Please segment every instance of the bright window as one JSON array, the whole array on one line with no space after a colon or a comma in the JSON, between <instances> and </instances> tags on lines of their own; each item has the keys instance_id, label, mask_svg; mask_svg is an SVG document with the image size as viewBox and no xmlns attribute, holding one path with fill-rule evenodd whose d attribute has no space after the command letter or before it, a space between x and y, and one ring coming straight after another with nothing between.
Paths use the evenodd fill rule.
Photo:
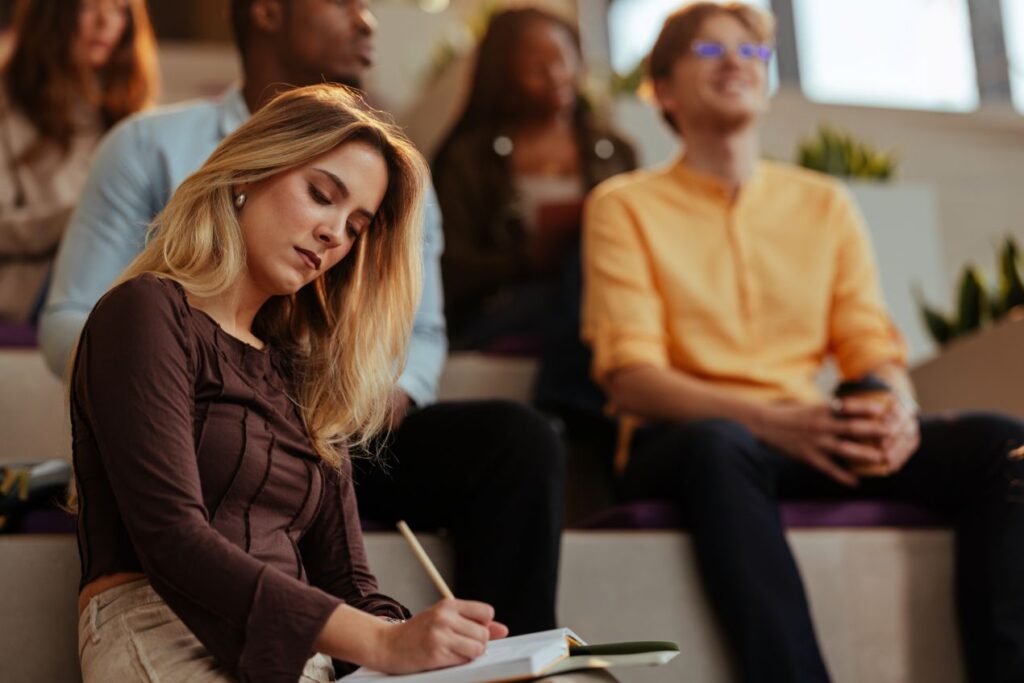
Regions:
<instances>
[{"instance_id":1,"label":"bright window","mask_svg":"<svg viewBox=\"0 0 1024 683\"><path fill-rule=\"evenodd\" d=\"M979 98L967 0L793 0L801 81L804 93L812 100L831 103L953 111L970 111L977 107Z\"/></svg>"},{"instance_id":2,"label":"bright window","mask_svg":"<svg viewBox=\"0 0 1024 683\"><path fill-rule=\"evenodd\" d=\"M684 4L681 0L614 0L609 11L609 36L613 69L618 73L623 75L632 71L651 49L661 29L665 19ZM770 0L757 0L749 3L770 10Z\"/></svg>"},{"instance_id":3,"label":"bright window","mask_svg":"<svg viewBox=\"0 0 1024 683\"><path fill-rule=\"evenodd\" d=\"M1002 14L1004 30L1004 37L1009 58L1011 91L1016 108L1024 114L1024 0L1002 0Z\"/></svg>"}]
</instances>

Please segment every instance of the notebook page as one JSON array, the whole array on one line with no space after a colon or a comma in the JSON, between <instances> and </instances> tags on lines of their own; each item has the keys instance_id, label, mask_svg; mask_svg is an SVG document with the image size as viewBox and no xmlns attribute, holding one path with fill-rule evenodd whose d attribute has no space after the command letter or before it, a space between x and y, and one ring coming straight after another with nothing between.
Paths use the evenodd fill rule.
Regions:
<instances>
[{"instance_id":1,"label":"notebook page","mask_svg":"<svg viewBox=\"0 0 1024 683\"><path fill-rule=\"evenodd\" d=\"M475 683L479 681L492 681L516 677L539 675L556 662L568 656L568 639L580 640L570 629L555 629L492 641L488 645L486 653L477 659L464 665L414 674L400 675L389 675L363 668L344 679L348 683L367 683L379 681L410 683L429 683L443 681L447 683Z\"/></svg>"}]
</instances>

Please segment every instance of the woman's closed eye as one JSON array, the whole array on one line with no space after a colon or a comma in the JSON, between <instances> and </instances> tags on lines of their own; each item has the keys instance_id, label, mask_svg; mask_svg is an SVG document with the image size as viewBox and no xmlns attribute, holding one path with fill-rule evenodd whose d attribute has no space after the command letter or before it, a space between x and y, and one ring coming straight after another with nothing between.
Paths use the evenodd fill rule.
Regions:
<instances>
[{"instance_id":1,"label":"woman's closed eye","mask_svg":"<svg viewBox=\"0 0 1024 683\"><path fill-rule=\"evenodd\" d=\"M320 191L314 183L309 183L308 186L310 196L312 197L314 201L321 205L330 205L332 202L329 197Z\"/></svg>"},{"instance_id":2,"label":"woman's closed eye","mask_svg":"<svg viewBox=\"0 0 1024 683\"><path fill-rule=\"evenodd\" d=\"M357 239L360 235L362 231L361 227L350 222L346 224L346 231L349 236L353 241Z\"/></svg>"}]
</instances>

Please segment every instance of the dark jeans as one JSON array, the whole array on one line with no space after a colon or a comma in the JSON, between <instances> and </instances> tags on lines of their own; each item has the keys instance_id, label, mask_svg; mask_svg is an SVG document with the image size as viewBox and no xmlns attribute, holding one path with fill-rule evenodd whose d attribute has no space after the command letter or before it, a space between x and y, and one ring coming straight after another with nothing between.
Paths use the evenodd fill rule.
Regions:
<instances>
[{"instance_id":1,"label":"dark jeans","mask_svg":"<svg viewBox=\"0 0 1024 683\"><path fill-rule=\"evenodd\" d=\"M392 436L384 455L387 470L372 462L356 460L355 486L361 513L369 519L388 520L404 519L415 529L447 529L453 537L455 557L453 591L458 598L486 601L495 607L496 617L517 634L555 628L555 601L564 500L564 453L551 427L538 413L522 405L503 401L441 403L410 413Z\"/></svg>"},{"instance_id":2,"label":"dark jeans","mask_svg":"<svg viewBox=\"0 0 1024 683\"><path fill-rule=\"evenodd\" d=\"M900 472L886 478L865 478L852 492L757 440L740 424L726 420L650 426L636 433L622 491L629 498L665 498L676 500L692 533L704 583L738 658L741 674L746 681L826 681L829 675L820 654L798 570L784 536L776 501L788 498L866 498L916 501L941 508L953 515L957 526L957 601L969 681L1024 681L1024 460L1009 451L1024 444L1024 423L1007 417L981 413L929 418L921 421L921 447Z\"/></svg>"}]
</instances>

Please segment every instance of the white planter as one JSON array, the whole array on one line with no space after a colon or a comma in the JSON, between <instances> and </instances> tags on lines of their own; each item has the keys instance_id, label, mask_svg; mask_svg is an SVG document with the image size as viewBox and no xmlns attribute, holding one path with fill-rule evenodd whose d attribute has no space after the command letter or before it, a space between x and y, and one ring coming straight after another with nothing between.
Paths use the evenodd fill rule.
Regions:
<instances>
[{"instance_id":1,"label":"white planter","mask_svg":"<svg viewBox=\"0 0 1024 683\"><path fill-rule=\"evenodd\" d=\"M874 183L855 181L847 184L863 214L872 240L886 304L891 317L906 339L910 364L916 364L933 356L937 348L928 333L913 294L915 287L920 289L928 302L946 302L951 294L944 268L944 257L934 191L929 186L916 183Z\"/></svg>"}]
</instances>

